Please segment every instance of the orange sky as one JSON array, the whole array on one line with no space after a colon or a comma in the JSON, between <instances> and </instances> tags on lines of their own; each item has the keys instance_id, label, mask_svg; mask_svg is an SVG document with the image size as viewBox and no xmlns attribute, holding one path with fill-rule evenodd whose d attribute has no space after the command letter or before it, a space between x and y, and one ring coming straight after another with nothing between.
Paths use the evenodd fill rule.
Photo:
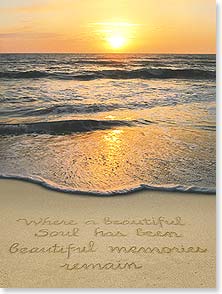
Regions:
<instances>
[{"instance_id":1,"label":"orange sky","mask_svg":"<svg viewBox=\"0 0 222 294\"><path fill-rule=\"evenodd\" d=\"M215 53L216 49L216 5L214 0L52 0L1 0L0 5L0 52L77 52L81 53L102 52L157 53ZM122 48L113 48L109 40L116 36L120 36L124 40Z\"/></svg>"}]
</instances>

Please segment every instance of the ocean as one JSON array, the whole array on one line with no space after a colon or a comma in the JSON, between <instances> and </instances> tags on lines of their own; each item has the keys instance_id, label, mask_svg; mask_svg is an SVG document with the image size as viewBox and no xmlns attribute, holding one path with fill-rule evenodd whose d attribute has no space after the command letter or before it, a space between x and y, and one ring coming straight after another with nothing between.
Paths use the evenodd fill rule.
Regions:
<instances>
[{"instance_id":1,"label":"ocean","mask_svg":"<svg viewBox=\"0 0 222 294\"><path fill-rule=\"evenodd\" d=\"M0 176L6 178L17 178L36 182L53 189L69 192L77 192L98 195L109 195L122 194L142 189L190 192L216 193L216 55L210 55L98 54L0 54Z\"/></svg>"}]
</instances>

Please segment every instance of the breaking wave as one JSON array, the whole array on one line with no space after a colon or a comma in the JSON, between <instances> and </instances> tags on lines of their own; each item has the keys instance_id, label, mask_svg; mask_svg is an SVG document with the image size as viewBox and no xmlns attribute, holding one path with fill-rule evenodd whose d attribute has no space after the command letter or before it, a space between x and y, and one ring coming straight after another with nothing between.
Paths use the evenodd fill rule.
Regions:
<instances>
[{"instance_id":1,"label":"breaking wave","mask_svg":"<svg viewBox=\"0 0 222 294\"><path fill-rule=\"evenodd\" d=\"M59 121L39 122L31 123L9 124L0 124L0 135L16 135L36 133L37 134L51 134L55 135L64 134L68 134L78 132L85 132L97 130L102 130L120 126L131 126L133 122L120 120L68 120L64 121Z\"/></svg>"},{"instance_id":2,"label":"breaking wave","mask_svg":"<svg viewBox=\"0 0 222 294\"><path fill-rule=\"evenodd\" d=\"M154 68L150 69L144 68L139 69L131 70L118 70L120 69L110 70L90 71L79 73L53 72L47 71L39 71L35 70L31 71L16 71L0 72L0 79L22 79L45 78L53 79L72 80L79 80L86 81L98 79L215 79L217 73L214 71L195 69L172 69Z\"/></svg>"}]
</instances>

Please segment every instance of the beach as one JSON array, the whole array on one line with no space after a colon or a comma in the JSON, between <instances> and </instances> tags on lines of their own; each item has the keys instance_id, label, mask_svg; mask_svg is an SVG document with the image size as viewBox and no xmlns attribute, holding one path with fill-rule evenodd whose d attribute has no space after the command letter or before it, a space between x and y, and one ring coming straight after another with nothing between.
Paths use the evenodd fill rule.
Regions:
<instances>
[{"instance_id":1,"label":"beach","mask_svg":"<svg viewBox=\"0 0 222 294\"><path fill-rule=\"evenodd\" d=\"M122 195L104 197L58 192L25 181L1 179L0 208L1 220L0 249L0 286L6 288L26 288L30 287L45 288L51 287L84 288L94 287L113 288L212 288L216 287L216 260L215 246L216 218L215 195L173 192L149 191L140 191Z\"/></svg>"}]
</instances>

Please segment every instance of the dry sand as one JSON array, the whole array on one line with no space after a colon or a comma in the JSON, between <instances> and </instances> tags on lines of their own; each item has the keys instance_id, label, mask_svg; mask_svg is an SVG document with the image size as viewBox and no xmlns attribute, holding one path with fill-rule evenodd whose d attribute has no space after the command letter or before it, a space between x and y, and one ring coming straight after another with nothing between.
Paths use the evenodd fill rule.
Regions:
<instances>
[{"instance_id":1,"label":"dry sand","mask_svg":"<svg viewBox=\"0 0 222 294\"><path fill-rule=\"evenodd\" d=\"M0 287L65 287L70 288L81 287L88 288L92 287L161 288L215 288L215 233L216 229L215 218L216 214L215 205L215 195L190 194L143 191L124 196L108 197L95 197L83 195L73 195L52 191L35 184L13 180L0 180L1 189L0 196L1 233L0 238ZM95 252L86 252L79 253L73 249L67 259L67 253L29 253L28 250L35 247L32 251L56 245L66 248L72 243L72 248L85 246L90 251L89 241ZM103 220L108 217L113 220L140 221L140 224L107 224ZM133 252L111 253L109 246L116 246L128 249L135 245ZM179 253L174 251L166 253L175 247L181 250L181 246L192 251L199 247L207 252L193 252ZM142 247L146 248L156 248L153 253L141 251L134 252ZM153 219L157 222L162 215L162 228L160 224L152 225L148 223ZM105 236L95 235L95 230L98 226ZM136 234L138 228L142 232L148 231L148 235L140 236ZM170 225L163 221L176 219L178 223ZM27 225L26 220L42 221L40 223ZM74 220L68 224L58 224L61 220ZM42 223L45 217L47 221L58 221L56 224ZM153 236L159 231L163 234L170 232L163 236ZM115 236L109 236L109 232L116 233L120 232ZM73 228L80 230L73 236ZM72 236L63 236L68 230ZM70 269L76 267L71 270L67 270L67 263ZM86 270L86 264L90 267Z\"/></svg>"}]
</instances>

